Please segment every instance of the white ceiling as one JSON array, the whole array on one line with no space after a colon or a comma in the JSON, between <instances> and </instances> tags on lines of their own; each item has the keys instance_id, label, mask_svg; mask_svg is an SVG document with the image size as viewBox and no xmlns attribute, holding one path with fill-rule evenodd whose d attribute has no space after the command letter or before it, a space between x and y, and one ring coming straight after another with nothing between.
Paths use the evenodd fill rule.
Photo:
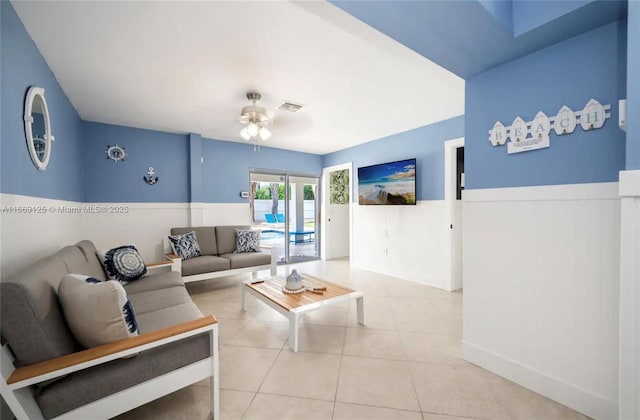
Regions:
<instances>
[{"instance_id":1,"label":"white ceiling","mask_svg":"<svg viewBox=\"0 0 640 420\"><path fill-rule=\"evenodd\" d=\"M284 99L309 106L296 114L277 111L271 137L265 145L292 150L323 154L464 114L464 81L446 70L326 2L246 1L174 2L13 1L14 8L80 116L86 120L179 133L198 133L207 138L244 142L238 134L242 126L237 121L240 110L247 103L245 92L253 88L263 94L262 105L272 112Z\"/></svg>"}]
</instances>

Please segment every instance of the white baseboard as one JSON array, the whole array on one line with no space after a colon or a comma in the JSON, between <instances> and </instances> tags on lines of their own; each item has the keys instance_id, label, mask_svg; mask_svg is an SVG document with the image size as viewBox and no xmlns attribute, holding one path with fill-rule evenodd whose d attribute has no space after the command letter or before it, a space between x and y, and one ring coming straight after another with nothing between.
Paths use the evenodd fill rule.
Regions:
<instances>
[{"instance_id":1,"label":"white baseboard","mask_svg":"<svg viewBox=\"0 0 640 420\"><path fill-rule=\"evenodd\" d=\"M462 345L463 358L474 364L497 374L536 392L595 419L613 420L618 418L618 406L617 401L611 401L544 373L464 341Z\"/></svg>"}]
</instances>

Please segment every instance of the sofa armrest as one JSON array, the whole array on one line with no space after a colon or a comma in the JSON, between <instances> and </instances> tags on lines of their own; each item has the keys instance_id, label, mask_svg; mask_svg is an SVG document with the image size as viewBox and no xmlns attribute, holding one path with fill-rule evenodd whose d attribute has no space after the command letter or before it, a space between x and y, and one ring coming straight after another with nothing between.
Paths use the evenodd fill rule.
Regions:
<instances>
[{"instance_id":1,"label":"sofa armrest","mask_svg":"<svg viewBox=\"0 0 640 420\"><path fill-rule=\"evenodd\" d=\"M165 260L165 261L146 263L146 266L148 270L160 268L165 267L171 267L174 261L170 260Z\"/></svg>"},{"instance_id":2,"label":"sofa armrest","mask_svg":"<svg viewBox=\"0 0 640 420\"><path fill-rule=\"evenodd\" d=\"M148 270L153 270L158 268L169 267L173 271L180 271L175 269L174 270L174 265L181 263L181 258L174 254L165 254L165 260L157 262L147 263L146 266Z\"/></svg>"},{"instance_id":3,"label":"sofa armrest","mask_svg":"<svg viewBox=\"0 0 640 420\"><path fill-rule=\"evenodd\" d=\"M110 343L35 364L19 368L13 371L7 380L7 385L13 389L18 389L51 379L127 356L152 348L180 340L192 336L215 330L218 322L213 314L199 319L183 323L148 333Z\"/></svg>"},{"instance_id":4,"label":"sofa armrest","mask_svg":"<svg viewBox=\"0 0 640 420\"><path fill-rule=\"evenodd\" d=\"M171 261L171 271L175 271L181 274L182 276L182 261L181 257L177 255L172 253L164 254L166 259Z\"/></svg>"}]
</instances>

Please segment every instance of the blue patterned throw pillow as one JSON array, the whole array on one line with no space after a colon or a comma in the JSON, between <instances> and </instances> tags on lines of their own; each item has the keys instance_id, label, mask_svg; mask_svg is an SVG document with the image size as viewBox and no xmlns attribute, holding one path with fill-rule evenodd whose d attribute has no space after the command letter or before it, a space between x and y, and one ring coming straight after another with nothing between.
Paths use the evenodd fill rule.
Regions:
<instances>
[{"instance_id":1,"label":"blue patterned throw pillow","mask_svg":"<svg viewBox=\"0 0 640 420\"><path fill-rule=\"evenodd\" d=\"M114 248L97 252L99 258L103 266L109 280L114 280L119 282L124 285L131 281L136 280L144 276L147 272L146 266L141 256L134 245L125 245Z\"/></svg>"},{"instance_id":2,"label":"blue patterned throw pillow","mask_svg":"<svg viewBox=\"0 0 640 420\"><path fill-rule=\"evenodd\" d=\"M190 232L182 235L169 235L168 237L170 241L175 254L179 256L183 259L187 259L197 257L201 255L199 244L197 240L195 230Z\"/></svg>"},{"instance_id":3,"label":"blue patterned throw pillow","mask_svg":"<svg viewBox=\"0 0 640 420\"><path fill-rule=\"evenodd\" d=\"M236 248L234 251L235 253L256 252L260 252L260 230L246 230L236 229Z\"/></svg>"},{"instance_id":4,"label":"blue patterned throw pillow","mask_svg":"<svg viewBox=\"0 0 640 420\"><path fill-rule=\"evenodd\" d=\"M122 285L115 281L101 281L90 277L68 273L60 282L57 292L68 325L76 340L85 347L89 348L139 335L138 327L133 307Z\"/></svg>"}]
</instances>

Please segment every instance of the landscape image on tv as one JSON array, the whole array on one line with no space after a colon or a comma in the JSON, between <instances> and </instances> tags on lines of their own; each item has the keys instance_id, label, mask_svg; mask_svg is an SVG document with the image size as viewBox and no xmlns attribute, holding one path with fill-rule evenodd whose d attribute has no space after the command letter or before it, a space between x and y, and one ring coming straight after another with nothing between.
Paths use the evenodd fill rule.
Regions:
<instances>
[{"instance_id":1,"label":"landscape image on tv","mask_svg":"<svg viewBox=\"0 0 640 420\"><path fill-rule=\"evenodd\" d=\"M416 159L409 159L400 161L358 168L358 184L359 204L364 205L416 205Z\"/></svg>"}]
</instances>

